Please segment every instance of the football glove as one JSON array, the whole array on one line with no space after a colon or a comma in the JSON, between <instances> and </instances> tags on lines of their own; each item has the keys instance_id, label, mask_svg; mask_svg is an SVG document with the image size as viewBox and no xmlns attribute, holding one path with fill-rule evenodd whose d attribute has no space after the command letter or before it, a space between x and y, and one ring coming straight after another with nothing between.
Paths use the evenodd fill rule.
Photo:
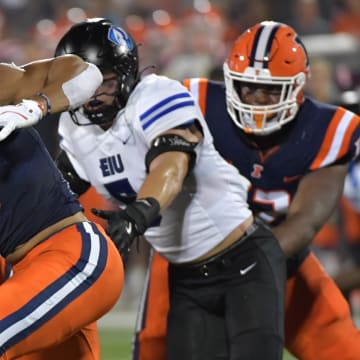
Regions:
<instances>
[{"instance_id":1,"label":"football glove","mask_svg":"<svg viewBox=\"0 0 360 360\"><path fill-rule=\"evenodd\" d=\"M100 209L92 209L92 212L97 216L107 220L109 225L107 229L107 233L116 246L122 257L124 262L127 260L133 241L145 232L148 227L158 218L160 209L159 202L153 198L145 198L136 200L125 208L124 210L116 211L98 210Z\"/></svg>"},{"instance_id":2,"label":"football glove","mask_svg":"<svg viewBox=\"0 0 360 360\"><path fill-rule=\"evenodd\" d=\"M1 141L8 137L15 129L24 127L28 127L36 124L43 116L43 110L41 106L37 101L24 99L22 102L16 105L12 105L0 106L0 141Z\"/></svg>"}]
</instances>

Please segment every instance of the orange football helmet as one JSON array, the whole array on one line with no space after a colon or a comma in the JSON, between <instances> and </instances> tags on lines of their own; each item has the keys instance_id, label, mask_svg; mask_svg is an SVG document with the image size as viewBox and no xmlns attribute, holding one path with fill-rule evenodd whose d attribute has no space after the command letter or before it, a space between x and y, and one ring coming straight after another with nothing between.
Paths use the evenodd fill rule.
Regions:
<instances>
[{"instance_id":1,"label":"orange football helmet","mask_svg":"<svg viewBox=\"0 0 360 360\"><path fill-rule=\"evenodd\" d=\"M258 135L266 135L279 129L294 118L304 97L304 88L306 80L310 75L309 61L305 47L294 30L288 25L272 21L264 21L248 29L236 40L224 65L227 107L229 113L235 124L246 132ZM244 85L253 86L278 88L279 100L276 104L264 104L258 105L246 103L241 99L239 88Z\"/></svg>"}]
</instances>

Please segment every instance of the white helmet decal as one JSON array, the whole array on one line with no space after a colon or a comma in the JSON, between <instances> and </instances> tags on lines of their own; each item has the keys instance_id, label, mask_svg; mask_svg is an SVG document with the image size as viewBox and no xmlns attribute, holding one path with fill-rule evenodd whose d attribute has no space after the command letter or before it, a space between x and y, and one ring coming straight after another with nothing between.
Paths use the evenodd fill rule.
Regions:
<instances>
[{"instance_id":1,"label":"white helmet decal","mask_svg":"<svg viewBox=\"0 0 360 360\"><path fill-rule=\"evenodd\" d=\"M133 43L132 41L126 33L119 27L113 25L109 27L108 34L108 39L112 42L118 46L123 47L124 47L130 51L133 47Z\"/></svg>"}]
</instances>

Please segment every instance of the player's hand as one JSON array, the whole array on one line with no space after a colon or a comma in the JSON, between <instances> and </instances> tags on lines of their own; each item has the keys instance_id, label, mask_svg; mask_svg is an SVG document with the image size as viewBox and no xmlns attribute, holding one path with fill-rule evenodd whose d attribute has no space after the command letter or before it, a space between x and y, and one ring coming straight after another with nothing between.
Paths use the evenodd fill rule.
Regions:
<instances>
[{"instance_id":1,"label":"player's hand","mask_svg":"<svg viewBox=\"0 0 360 360\"><path fill-rule=\"evenodd\" d=\"M92 211L95 215L108 221L109 226L107 232L110 237L115 244L123 258L125 262L127 258L133 241L145 232L148 227L152 225L155 220L159 217L160 205L156 199L149 197L148 198L138 199L127 206L124 210L116 211L109 211L96 209L92 209Z\"/></svg>"},{"instance_id":2,"label":"player's hand","mask_svg":"<svg viewBox=\"0 0 360 360\"><path fill-rule=\"evenodd\" d=\"M132 243L140 234L137 229L136 226L128 216L124 210L116 211L111 211L95 209L91 209L92 213L101 218L107 220L109 225L106 231L109 236L114 243L121 255L124 263L125 263L129 255Z\"/></svg>"},{"instance_id":3,"label":"player's hand","mask_svg":"<svg viewBox=\"0 0 360 360\"><path fill-rule=\"evenodd\" d=\"M15 129L19 128L32 126L38 122L42 118L43 114L42 108L37 101L24 99L20 104L14 105L0 106L0 141L1 141L8 137Z\"/></svg>"}]
</instances>

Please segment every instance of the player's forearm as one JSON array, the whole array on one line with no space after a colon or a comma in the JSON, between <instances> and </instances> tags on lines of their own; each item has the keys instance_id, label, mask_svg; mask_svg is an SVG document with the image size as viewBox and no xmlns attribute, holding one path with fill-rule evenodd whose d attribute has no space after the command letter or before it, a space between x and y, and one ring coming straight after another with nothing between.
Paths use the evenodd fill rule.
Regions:
<instances>
[{"instance_id":1,"label":"player's forearm","mask_svg":"<svg viewBox=\"0 0 360 360\"><path fill-rule=\"evenodd\" d=\"M287 217L284 222L272 229L278 239L283 250L286 256L291 256L310 244L317 233L329 218L338 202L341 192L335 191L335 187L333 187L333 193L331 194L325 192L315 191L315 193L301 191L297 194L290 207Z\"/></svg>"},{"instance_id":2,"label":"player's forearm","mask_svg":"<svg viewBox=\"0 0 360 360\"><path fill-rule=\"evenodd\" d=\"M42 117L48 113L55 113L76 108L86 102L94 93L102 81L102 75L99 69L94 65L84 63L80 58L64 57L51 60L44 60L30 64L22 69L15 66L0 66L0 72L6 80L3 85L4 89L0 95L0 105L8 103L0 108L0 141L4 140L16 129L35 125ZM61 72L58 68L60 65L65 74L61 78ZM76 64L79 59L80 64ZM58 66L53 65L58 62ZM17 91L20 87L21 91ZM55 70L51 68L54 66Z\"/></svg>"},{"instance_id":3,"label":"player's forearm","mask_svg":"<svg viewBox=\"0 0 360 360\"><path fill-rule=\"evenodd\" d=\"M290 256L310 244L316 234L329 218L337 205L341 196L343 187L343 182L347 169L347 164L343 165L336 165L317 170L309 174L301 181L296 194L291 204L285 221L274 229L274 234L278 237L281 246L286 255Z\"/></svg>"},{"instance_id":4,"label":"player's forearm","mask_svg":"<svg viewBox=\"0 0 360 360\"><path fill-rule=\"evenodd\" d=\"M65 58L64 61L59 62L55 60L50 67L48 79L42 88L30 97L38 101L42 101L50 112L55 113L78 107L89 99L100 85L102 81L102 75L98 68L93 65L88 64L77 58ZM64 71L60 70L64 67Z\"/></svg>"},{"instance_id":5,"label":"player's forearm","mask_svg":"<svg viewBox=\"0 0 360 360\"><path fill-rule=\"evenodd\" d=\"M70 107L75 108L88 100L102 81L102 73L93 65L89 65L80 58L72 55L68 55L55 58L35 61L20 67L3 63L0 68L1 77L4 79L3 86L4 89L0 95L0 105L18 104L24 99L31 99L40 102L46 113L48 106L50 111L54 113L64 111ZM45 95L41 97L37 96L38 92Z\"/></svg>"},{"instance_id":6,"label":"player's forearm","mask_svg":"<svg viewBox=\"0 0 360 360\"><path fill-rule=\"evenodd\" d=\"M149 175L144 182L138 194L138 199L150 197L154 198L159 202L161 211L162 210L167 207L175 198L181 190L185 176L186 176L189 162L188 155L184 153L177 152L169 153L171 152L162 154L152 162Z\"/></svg>"},{"instance_id":7,"label":"player's forearm","mask_svg":"<svg viewBox=\"0 0 360 360\"><path fill-rule=\"evenodd\" d=\"M77 77L86 70L87 64L77 57L72 56L70 57L66 57L56 58L50 63L46 80L43 86L38 93L43 93L49 100L51 108L50 112L59 112L65 110L70 106L67 94L64 93L63 84ZM41 101L44 98L35 97Z\"/></svg>"},{"instance_id":8,"label":"player's forearm","mask_svg":"<svg viewBox=\"0 0 360 360\"><path fill-rule=\"evenodd\" d=\"M321 226L307 221L306 217L301 215L302 214L298 214L289 217L281 224L273 228L274 234L279 241L281 247L286 257L291 257L306 246L310 244L315 235Z\"/></svg>"}]
</instances>

